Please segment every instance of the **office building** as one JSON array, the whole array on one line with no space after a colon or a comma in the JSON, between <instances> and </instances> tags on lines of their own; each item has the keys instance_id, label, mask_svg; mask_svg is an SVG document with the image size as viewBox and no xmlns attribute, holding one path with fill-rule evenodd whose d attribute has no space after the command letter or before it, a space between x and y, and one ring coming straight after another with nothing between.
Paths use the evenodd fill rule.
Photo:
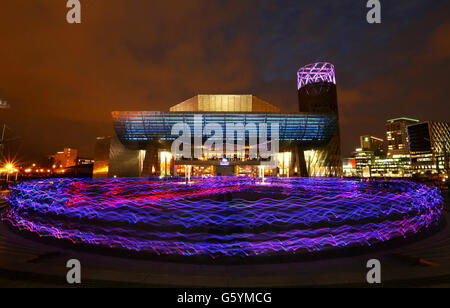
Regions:
<instances>
[{"instance_id":1,"label":"office building","mask_svg":"<svg viewBox=\"0 0 450 308\"><path fill-rule=\"evenodd\" d=\"M417 124L419 120L408 118L403 117L399 118L388 120L386 124L387 156L396 155L404 155L409 154L409 147L407 129L408 125Z\"/></svg>"},{"instance_id":2,"label":"office building","mask_svg":"<svg viewBox=\"0 0 450 308\"><path fill-rule=\"evenodd\" d=\"M54 165L56 169L62 169L75 166L77 165L78 151L77 149L69 148L64 148L64 150L60 152L57 152L53 157Z\"/></svg>"},{"instance_id":3,"label":"office building","mask_svg":"<svg viewBox=\"0 0 450 308\"><path fill-rule=\"evenodd\" d=\"M374 150L377 154L378 155L383 155L384 151L384 140L380 138L369 135L364 135L360 137L360 142L362 150L363 149L369 149Z\"/></svg>"},{"instance_id":4,"label":"office building","mask_svg":"<svg viewBox=\"0 0 450 308\"><path fill-rule=\"evenodd\" d=\"M446 122L432 122L430 121L408 126L409 148L411 155L411 162L413 173L417 175L429 175L448 176L449 172L450 137L450 124Z\"/></svg>"}]
</instances>

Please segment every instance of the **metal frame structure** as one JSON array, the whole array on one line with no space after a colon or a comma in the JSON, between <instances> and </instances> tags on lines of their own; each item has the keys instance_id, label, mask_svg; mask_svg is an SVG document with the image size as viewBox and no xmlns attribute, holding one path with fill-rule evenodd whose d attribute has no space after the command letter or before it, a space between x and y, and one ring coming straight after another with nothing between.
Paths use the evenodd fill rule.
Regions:
<instances>
[{"instance_id":1,"label":"metal frame structure","mask_svg":"<svg viewBox=\"0 0 450 308\"><path fill-rule=\"evenodd\" d=\"M322 82L336 84L335 69L333 64L326 62L318 62L316 63L310 64L303 67L299 70L297 74L298 80L298 90L309 84L320 83Z\"/></svg>"}]
</instances>

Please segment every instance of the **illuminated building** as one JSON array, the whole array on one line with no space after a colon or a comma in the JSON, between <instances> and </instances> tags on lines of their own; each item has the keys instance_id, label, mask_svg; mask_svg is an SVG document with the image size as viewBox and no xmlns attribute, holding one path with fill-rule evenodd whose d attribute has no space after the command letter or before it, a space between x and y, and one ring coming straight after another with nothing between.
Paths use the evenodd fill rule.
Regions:
<instances>
[{"instance_id":1,"label":"illuminated building","mask_svg":"<svg viewBox=\"0 0 450 308\"><path fill-rule=\"evenodd\" d=\"M198 95L170 108L170 112L218 112L216 111L225 112L260 112L279 113L280 109L267 102L262 100L255 96L251 95Z\"/></svg>"},{"instance_id":2,"label":"illuminated building","mask_svg":"<svg viewBox=\"0 0 450 308\"><path fill-rule=\"evenodd\" d=\"M327 143L318 146L310 147L306 144L298 144L299 148L297 153L305 153L305 158L299 160L306 163L307 174L301 175L324 176L342 176L341 148L337 97L335 68L331 63L321 62L305 65L297 72L298 82L298 91L299 111L306 113L319 113L333 115L337 120L336 129L332 137Z\"/></svg>"},{"instance_id":3,"label":"illuminated building","mask_svg":"<svg viewBox=\"0 0 450 308\"><path fill-rule=\"evenodd\" d=\"M411 176L410 167L410 158L409 154L393 154L386 156L384 150L384 141L383 139L368 135L365 135L360 137L361 146L363 150L355 156L361 156L358 171L359 176L382 177L407 177ZM367 159L365 164L363 155L367 155L371 159Z\"/></svg>"},{"instance_id":4,"label":"illuminated building","mask_svg":"<svg viewBox=\"0 0 450 308\"><path fill-rule=\"evenodd\" d=\"M406 118L400 118L387 121L386 128L387 128L388 156L382 155L380 149L382 145L382 139L370 136L361 136L361 144L362 148L358 149L354 152L352 157L355 161L354 165L348 163L348 159L343 165L344 171L344 175L350 177L354 176L363 177L396 177L403 178L410 177L414 175L429 175L440 176L444 178L448 177L449 173L450 133L450 124L445 122L427 122L421 123L417 120Z\"/></svg>"},{"instance_id":5,"label":"illuminated building","mask_svg":"<svg viewBox=\"0 0 450 308\"><path fill-rule=\"evenodd\" d=\"M169 112L151 111L112 111L113 122L116 135L109 139L110 148L107 165L102 164L94 168L94 174L103 174L107 171L109 176L207 176L211 175L226 176L238 175L243 176L341 176L342 172L336 87L333 65L326 63L318 63L300 69L298 73L298 84L300 112L294 113L284 113L277 107L253 95L197 95L170 108ZM229 143L218 146L217 152L204 154L204 142L208 140L203 128L217 124L223 129L221 141L227 139L226 126L240 122L245 128L245 136L236 141L231 147L239 147L239 140L244 143L244 150L230 156L228 152ZM278 152L273 154L277 159L277 165L268 166L264 157L252 155L252 150L248 142L251 136L259 136L261 125L267 125L267 147L271 147L272 125L277 125L279 133L277 139L279 143ZM180 136L172 134L172 129L179 123L188 126L191 132L189 139L193 141L191 151L201 155L190 158L172 153L172 143ZM194 139L199 135L202 143L197 144ZM105 156L101 161L107 163Z\"/></svg>"},{"instance_id":6,"label":"illuminated building","mask_svg":"<svg viewBox=\"0 0 450 308\"><path fill-rule=\"evenodd\" d=\"M384 141L383 139L368 135L365 135L360 137L361 148L364 149L370 149L374 150L377 154L377 155L381 155L384 151Z\"/></svg>"},{"instance_id":7,"label":"illuminated building","mask_svg":"<svg viewBox=\"0 0 450 308\"><path fill-rule=\"evenodd\" d=\"M411 169L410 155L406 154L396 154L389 156L376 156L373 163L371 167L371 177L399 177L403 178L412 176Z\"/></svg>"},{"instance_id":8,"label":"illuminated building","mask_svg":"<svg viewBox=\"0 0 450 308\"><path fill-rule=\"evenodd\" d=\"M344 158L343 161L343 173L344 177L356 177L358 176L356 170L356 159L354 158Z\"/></svg>"},{"instance_id":9,"label":"illuminated building","mask_svg":"<svg viewBox=\"0 0 450 308\"><path fill-rule=\"evenodd\" d=\"M371 170L373 165L375 161L375 152L372 150L359 148L354 151L353 156L355 160L355 165L356 175L359 177L371 177L372 175Z\"/></svg>"},{"instance_id":10,"label":"illuminated building","mask_svg":"<svg viewBox=\"0 0 450 308\"><path fill-rule=\"evenodd\" d=\"M98 137L96 141L94 152L94 158L93 177L96 178L107 177L109 172L109 163L110 147L111 137Z\"/></svg>"},{"instance_id":11,"label":"illuminated building","mask_svg":"<svg viewBox=\"0 0 450 308\"><path fill-rule=\"evenodd\" d=\"M0 101L0 109L9 109L10 107L9 103L7 101L1 100Z\"/></svg>"},{"instance_id":12,"label":"illuminated building","mask_svg":"<svg viewBox=\"0 0 450 308\"><path fill-rule=\"evenodd\" d=\"M388 150L387 154L388 156L395 155L402 155L409 154L409 149L407 129L407 125L418 124L419 120L408 118L395 118L387 121L386 126L386 137Z\"/></svg>"},{"instance_id":13,"label":"illuminated building","mask_svg":"<svg viewBox=\"0 0 450 308\"><path fill-rule=\"evenodd\" d=\"M376 154L376 150L372 149L367 149L357 148L353 154L352 158L345 159L343 164L344 172L344 176L349 177L399 177L403 178L412 176L411 168L410 155L408 154L405 155L397 154L389 156ZM353 164L349 163L351 160L355 160Z\"/></svg>"},{"instance_id":14,"label":"illuminated building","mask_svg":"<svg viewBox=\"0 0 450 308\"><path fill-rule=\"evenodd\" d=\"M180 158L173 162L174 156L170 154L172 142L178 137L171 134L172 127L178 122L187 123L191 128L195 126L196 113L184 112L171 112L167 113L155 112L113 112L114 124L118 137L111 140L110 164L110 175L122 176L126 174L153 175L175 175L184 174L187 168L192 168L191 175L235 175L240 174L257 175L262 164L263 160L259 158L253 159L249 157L249 147L245 149L245 156L230 158L225 166L221 160L225 155L220 155L216 157L203 157L199 159L186 159ZM300 162L296 157L297 143L303 143L312 149L315 145L326 144L333 136L336 129L336 117L331 114L297 114L263 113L256 112L242 113L223 112L219 111L214 113L203 113L201 117L204 127L211 123L219 123L223 128L229 123L243 122L247 123L251 122L257 125L264 123L279 123L280 140L279 167L265 169L265 175L279 175L290 176L299 175L300 168Z\"/></svg>"},{"instance_id":15,"label":"illuminated building","mask_svg":"<svg viewBox=\"0 0 450 308\"><path fill-rule=\"evenodd\" d=\"M57 169L62 169L75 166L77 165L78 151L77 149L68 148L64 148L64 150L55 154L53 158L54 158L54 165L55 165Z\"/></svg>"},{"instance_id":16,"label":"illuminated building","mask_svg":"<svg viewBox=\"0 0 450 308\"><path fill-rule=\"evenodd\" d=\"M78 166L85 165L89 165L94 164L94 160L89 158L82 157L78 157L76 163L77 161L76 165Z\"/></svg>"},{"instance_id":17,"label":"illuminated building","mask_svg":"<svg viewBox=\"0 0 450 308\"><path fill-rule=\"evenodd\" d=\"M449 167L450 141L450 124L446 122L426 122L408 126L409 146L411 157L411 161L413 173L419 175L437 175L448 176L450 168Z\"/></svg>"},{"instance_id":18,"label":"illuminated building","mask_svg":"<svg viewBox=\"0 0 450 308\"><path fill-rule=\"evenodd\" d=\"M352 157L355 161L355 165L352 169L350 165L344 165L345 171L344 175L350 177L354 176L363 177L398 177L403 178L412 176L410 157L408 147L404 147L403 143L408 140L403 132L406 131L407 123L416 123L416 120L405 118L400 118L387 121L386 127L387 131L386 135L389 147L387 156L384 151L384 140L370 135L364 135L360 137L361 148L355 150Z\"/></svg>"}]
</instances>

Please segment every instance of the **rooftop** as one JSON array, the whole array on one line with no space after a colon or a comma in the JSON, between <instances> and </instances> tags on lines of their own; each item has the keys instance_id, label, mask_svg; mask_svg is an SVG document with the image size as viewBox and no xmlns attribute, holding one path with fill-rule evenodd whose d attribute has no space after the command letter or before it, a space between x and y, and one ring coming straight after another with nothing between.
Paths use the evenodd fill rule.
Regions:
<instances>
[{"instance_id":1,"label":"rooftop","mask_svg":"<svg viewBox=\"0 0 450 308\"><path fill-rule=\"evenodd\" d=\"M189 99L170 108L170 112L253 112L276 113L280 112L279 108L251 94L239 95L222 94L220 95L200 94Z\"/></svg>"},{"instance_id":2,"label":"rooftop","mask_svg":"<svg viewBox=\"0 0 450 308\"><path fill-rule=\"evenodd\" d=\"M391 119L387 121L388 123L404 121L409 122L413 122L417 123L420 122L419 120L405 117L401 117L399 118Z\"/></svg>"}]
</instances>

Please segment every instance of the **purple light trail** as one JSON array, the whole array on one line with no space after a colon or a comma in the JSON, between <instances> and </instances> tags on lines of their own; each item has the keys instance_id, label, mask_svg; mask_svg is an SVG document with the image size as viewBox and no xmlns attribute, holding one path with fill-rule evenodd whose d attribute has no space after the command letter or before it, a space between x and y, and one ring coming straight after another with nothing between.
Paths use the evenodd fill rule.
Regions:
<instances>
[{"instance_id":1,"label":"purple light trail","mask_svg":"<svg viewBox=\"0 0 450 308\"><path fill-rule=\"evenodd\" d=\"M407 237L429 228L438 222L442 214L443 200L437 188L406 181L369 181L332 179L272 178L261 184L261 179L251 178L215 178L195 179L190 185L175 179L168 180L133 178L92 180L59 179L25 182L12 188L10 198L11 207L1 218L18 228L47 237L70 240L74 243L90 244L113 248L145 252L160 255L206 255L214 258L220 256L247 256L281 254L299 254L343 247L366 246L400 237Z\"/></svg>"}]
</instances>

